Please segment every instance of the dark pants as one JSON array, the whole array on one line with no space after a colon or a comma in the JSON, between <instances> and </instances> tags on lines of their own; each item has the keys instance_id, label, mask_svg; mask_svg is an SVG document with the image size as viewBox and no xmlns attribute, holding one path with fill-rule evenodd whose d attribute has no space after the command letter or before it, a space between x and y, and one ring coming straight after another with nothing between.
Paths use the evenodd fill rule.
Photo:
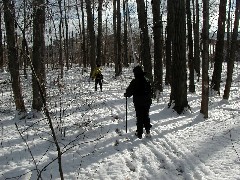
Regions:
<instances>
[{"instance_id":1,"label":"dark pants","mask_svg":"<svg viewBox=\"0 0 240 180\"><path fill-rule=\"evenodd\" d=\"M153 126L150 124L149 112L150 106L135 106L136 115L137 119L137 129L138 135L144 134L143 133L143 127L145 127L146 132L150 132L150 128Z\"/></svg>"},{"instance_id":2,"label":"dark pants","mask_svg":"<svg viewBox=\"0 0 240 180\"><path fill-rule=\"evenodd\" d=\"M100 87L101 92L102 90L102 80L100 79L95 79L95 91L97 91L97 86L99 83Z\"/></svg>"}]
</instances>

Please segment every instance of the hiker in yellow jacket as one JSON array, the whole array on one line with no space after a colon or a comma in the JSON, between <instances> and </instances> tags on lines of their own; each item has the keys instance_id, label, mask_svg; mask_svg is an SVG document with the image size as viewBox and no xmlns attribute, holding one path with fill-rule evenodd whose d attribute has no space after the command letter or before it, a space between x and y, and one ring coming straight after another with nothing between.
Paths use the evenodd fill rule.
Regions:
<instances>
[{"instance_id":1,"label":"hiker in yellow jacket","mask_svg":"<svg viewBox=\"0 0 240 180\"><path fill-rule=\"evenodd\" d=\"M92 78L95 79L95 91L97 91L97 85L99 84L100 85L100 89L102 92L102 86L103 76L101 72L100 65L97 65L97 66L94 71L92 75Z\"/></svg>"}]
</instances>

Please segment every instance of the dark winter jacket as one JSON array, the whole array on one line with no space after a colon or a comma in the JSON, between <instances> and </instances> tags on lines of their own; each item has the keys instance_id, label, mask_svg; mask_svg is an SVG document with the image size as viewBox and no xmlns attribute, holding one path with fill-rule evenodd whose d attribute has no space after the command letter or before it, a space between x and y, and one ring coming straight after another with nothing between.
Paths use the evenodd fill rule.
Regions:
<instances>
[{"instance_id":1,"label":"dark winter jacket","mask_svg":"<svg viewBox=\"0 0 240 180\"><path fill-rule=\"evenodd\" d=\"M145 74L142 70L140 66L138 66L133 69L133 70L135 78L130 83L130 84L126 90L125 96L128 97L134 96L133 97L133 102L135 106L150 106L152 102L151 97L152 92L151 89L151 85L149 81L145 78Z\"/></svg>"}]
</instances>

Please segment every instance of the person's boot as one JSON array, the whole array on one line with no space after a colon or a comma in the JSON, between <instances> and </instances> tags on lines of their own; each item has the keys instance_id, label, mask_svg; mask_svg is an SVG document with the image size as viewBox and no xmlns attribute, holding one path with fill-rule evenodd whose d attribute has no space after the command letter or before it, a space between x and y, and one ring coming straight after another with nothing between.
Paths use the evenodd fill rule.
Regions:
<instances>
[{"instance_id":1,"label":"person's boot","mask_svg":"<svg viewBox=\"0 0 240 180\"><path fill-rule=\"evenodd\" d=\"M140 139L142 139L142 134L138 133L138 131L136 129L135 135Z\"/></svg>"},{"instance_id":2,"label":"person's boot","mask_svg":"<svg viewBox=\"0 0 240 180\"><path fill-rule=\"evenodd\" d=\"M151 137L150 130L146 130L146 137L149 138Z\"/></svg>"}]
</instances>

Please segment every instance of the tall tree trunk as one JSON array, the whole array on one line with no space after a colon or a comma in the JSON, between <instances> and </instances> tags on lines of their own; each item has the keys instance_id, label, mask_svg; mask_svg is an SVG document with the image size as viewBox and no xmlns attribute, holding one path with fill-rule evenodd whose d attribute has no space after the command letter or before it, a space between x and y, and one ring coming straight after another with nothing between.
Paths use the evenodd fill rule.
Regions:
<instances>
[{"instance_id":1,"label":"tall tree trunk","mask_svg":"<svg viewBox=\"0 0 240 180\"><path fill-rule=\"evenodd\" d=\"M98 29L97 44L97 58L96 63L100 65L102 65L102 10L103 0L99 0L98 3L99 3L98 8Z\"/></svg>"},{"instance_id":2,"label":"tall tree trunk","mask_svg":"<svg viewBox=\"0 0 240 180\"><path fill-rule=\"evenodd\" d=\"M226 12L226 8L227 0L220 0L219 9L218 25L217 38L215 55L214 64L214 69L212 78L211 87L213 90L217 91L220 96L220 87L222 68L222 64L224 57L224 42L225 30Z\"/></svg>"},{"instance_id":3,"label":"tall tree trunk","mask_svg":"<svg viewBox=\"0 0 240 180\"><path fill-rule=\"evenodd\" d=\"M186 2L187 20L188 36L188 57L189 73L190 71L189 76L189 91L193 93L194 92L195 92L194 75L194 70L193 53L193 47L192 30L192 19L191 14L190 1L192 0L187 0Z\"/></svg>"},{"instance_id":4,"label":"tall tree trunk","mask_svg":"<svg viewBox=\"0 0 240 180\"><path fill-rule=\"evenodd\" d=\"M62 48L62 26L63 22L62 7L62 0L58 0L58 2L60 14L59 30L59 64L61 69L61 73L60 74L61 78L63 78L63 75L64 71L63 73L64 66Z\"/></svg>"},{"instance_id":5,"label":"tall tree trunk","mask_svg":"<svg viewBox=\"0 0 240 180\"><path fill-rule=\"evenodd\" d=\"M237 45L238 41L237 42L238 32L239 23L240 11L240 0L238 0L236 1L235 18L233 31L231 45L230 57L227 63L227 76L225 88L224 92L223 99L228 99L229 97L232 80L232 77L234 65L234 63L236 56Z\"/></svg>"},{"instance_id":6,"label":"tall tree trunk","mask_svg":"<svg viewBox=\"0 0 240 180\"><path fill-rule=\"evenodd\" d=\"M117 48L117 63L115 64L116 68L117 71L115 72L117 77L118 76L121 75L122 71L122 55L121 48L122 50L121 45L121 19L120 4L120 0L117 0L117 29L116 34L117 32L116 36Z\"/></svg>"},{"instance_id":7,"label":"tall tree trunk","mask_svg":"<svg viewBox=\"0 0 240 180\"><path fill-rule=\"evenodd\" d=\"M200 37L199 32L200 32L199 29L199 2L200 1L196 0L196 19L194 18L195 19L194 28L194 61L193 59L194 63L194 68L196 72L198 77L198 81L199 81L200 75L200 47L199 38L200 40L199 35ZM194 3L194 0L193 1Z\"/></svg>"},{"instance_id":8,"label":"tall tree trunk","mask_svg":"<svg viewBox=\"0 0 240 180\"><path fill-rule=\"evenodd\" d=\"M118 61L117 56L117 6L116 8L117 4L116 5L117 1L118 0L113 0L113 28L114 44L114 51L113 49L114 54L113 57L114 55L115 70L115 75L119 74L118 73L118 67L117 62L118 64L117 59Z\"/></svg>"},{"instance_id":9,"label":"tall tree trunk","mask_svg":"<svg viewBox=\"0 0 240 180\"><path fill-rule=\"evenodd\" d=\"M50 50L51 48L50 52L51 50L50 54L51 52L51 59L52 69L53 69L55 64L55 60L53 59L55 59L55 55L53 45L53 41L51 36L50 40L51 44L50 48L51 46Z\"/></svg>"},{"instance_id":10,"label":"tall tree trunk","mask_svg":"<svg viewBox=\"0 0 240 180\"><path fill-rule=\"evenodd\" d=\"M128 67L129 66L128 61L128 41L127 24L128 20L126 19L128 18L127 15L128 14L126 10L127 10L127 7L125 7L129 4L125 1L127 0L123 0L123 4L124 20L124 30L123 45L124 43L123 47L124 45L123 50L123 57L124 55L123 60L124 58L123 63L125 67Z\"/></svg>"},{"instance_id":11,"label":"tall tree trunk","mask_svg":"<svg viewBox=\"0 0 240 180\"><path fill-rule=\"evenodd\" d=\"M28 62L26 56L23 55L29 52L26 52L26 49L29 47L27 47L26 32L26 22L27 24L26 20L27 22L26 7L27 9L26 4L26 0L24 0L24 18L23 16L24 20L23 25L24 26L22 31L23 35L22 44L22 56L21 56L23 60L24 66L24 75L27 80L27 67L28 63L26 62Z\"/></svg>"},{"instance_id":12,"label":"tall tree trunk","mask_svg":"<svg viewBox=\"0 0 240 180\"><path fill-rule=\"evenodd\" d=\"M69 38L71 35L70 46L70 61L71 59L70 64L71 68L73 63L79 63L76 61L75 52L76 50L74 46L74 43L76 43L77 36L76 33L74 38L74 33L72 30L70 34L69 32Z\"/></svg>"},{"instance_id":13,"label":"tall tree trunk","mask_svg":"<svg viewBox=\"0 0 240 180\"><path fill-rule=\"evenodd\" d=\"M75 0L76 13L77 15L78 21L78 25L79 31L78 29L78 34L76 34L75 39L75 45L76 45L75 47L77 50L74 51L74 53L75 55L79 53L81 54L78 56L77 57L77 61L78 59L77 63L79 64L79 67L81 67L81 65L83 58L83 53L82 49L81 44L83 40L82 39L82 29L81 25L84 23L81 23L81 19L79 10L78 6L81 4L81 0L78 4L78 0ZM77 47L77 44L78 46L78 40L79 42L80 42L79 49L79 51ZM78 39L78 35L79 37L79 41ZM74 48L74 44L73 47Z\"/></svg>"},{"instance_id":14,"label":"tall tree trunk","mask_svg":"<svg viewBox=\"0 0 240 180\"><path fill-rule=\"evenodd\" d=\"M147 16L147 12L146 12L144 0L136 0L137 4L138 17L140 30L141 45L140 58L143 63L144 69L145 73L146 71L146 76L151 82L153 81L152 72L152 66L150 50L150 46L148 32Z\"/></svg>"},{"instance_id":15,"label":"tall tree trunk","mask_svg":"<svg viewBox=\"0 0 240 180\"><path fill-rule=\"evenodd\" d=\"M4 61L3 54L3 45L2 41L3 43L2 32L2 10L0 10L0 72L3 72L4 68L4 62L3 59Z\"/></svg>"},{"instance_id":16,"label":"tall tree trunk","mask_svg":"<svg viewBox=\"0 0 240 180\"><path fill-rule=\"evenodd\" d=\"M200 112L204 115L204 118L208 118L208 110L209 92L209 78L208 74L209 64L209 0L203 0L203 26L202 37L203 45L202 64L202 95L201 108Z\"/></svg>"},{"instance_id":17,"label":"tall tree trunk","mask_svg":"<svg viewBox=\"0 0 240 180\"><path fill-rule=\"evenodd\" d=\"M33 60L32 60L34 72L33 71L32 79L33 99L32 108L38 111L40 111L43 107L43 102L41 96L40 91L42 91L46 98L45 85L46 78L45 71L45 37L44 39L45 31L45 5L44 7L45 0L35 0L33 3ZM38 80L41 87L38 86L38 81L37 83Z\"/></svg>"},{"instance_id":18,"label":"tall tree trunk","mask_svg":"<svg viewBox=\"0 0 240 180\"><path fill-rule=\"evenodd\" d=\"M163 91L162 78L163 71L162 62L162 54L163 50L162 43L163 39L162 38L162 20L160 16L160 4L161 4L160 0L158 1L152 1L152 6L153 22L153 26L154 44L154 87L155 95L159 94L157 93Z\"/></svg>"},{"instance_id":19,"label":"tall tree trunk","mask_svg":"<svg viewBox=\"0 0 240 180\"><path fill-rule=\"evenodd\" d=\"M174 11L173 7L174 3L174 0L168 0L167 3L167 25L166 29L167 33L166 42L166 67L165 84L167 85L171 84L172 80L172 76L171 72L172 72L171 68L172 64L172 41L173 33L174 25L173 27L174 17L173 15Z\"/></svg>"},{"instance_id":20,"label":"tall tree trunk","mask_svg":"<svg viewBox=\"0 0 240 180\"><path fill-rule=\"evenodd\" d=\"M108 19L106 15L105 24L105 33L104 44L104 48L102 49L104 49L102 62L103 66L105 66L107 62L107 59L106 61L107 57L107 45L108 47L107 43L108 39L107 41L108 35Z\"/></svg>"},{"instance_id":21,"label":"tall tree trunk","mask_svg":"<svg viewBox=\"0 0 240 180\"><path fill-rule=\"evenodd\" d=\"M90 54L90 63L91 69L90 76L91 76L93 72L95 67L96 67L96 56L95 58L96 53L95 36L94 24L92 11L91 0L86 0L87 19L88 35L89 33L90 41L90 48L89 52Z\"/></svg>"},{"instance_id":22,"label":"tall tree trunk","mask_svg":"<svg viewBox=\"0 0 240 180\"><path fill-rule=\"evenodd\" d=\"M181 114L184 110L184 109L188 107L187 94L187 83L186 62L186 23L185 4L185 0L179 0L174 3L174 24L173 47L173 53L172 72L172 76L171 93L170 102L174 102L174 106L173 109L179 114Z\"/></svg>"},{"instance_id":23,"label":"tall tree trunk","mask_svg":"<svg viewBox=\"0 0 240 180\"><path fill-rule=\"evenodd\" d=\"M231 20L231 7L232 5L231 0L229 0L228 8L228 12L227 25L227 37L226 52L225 61L227 62L229 58L230 54L230 41L231 37L230 28L231 22L230 24Z\"/></svg>"},{"instance_id":24,"label":"tall tree trunk","mask_svg":"<svg viewBox=\"0 0 240 180\"><path fill-rule=\"evenodd\" d=\"M4 18L6 31L7 41L8 55L9 65L9 69L11 76L12 84L12 88L14 96L14 100L16 108L17 111L25 113L26 111L24 103L22 94L22 90L20 84L19 65L18 52L16 48L15 26L15 19L14 21L15 15L14 2L10 0L3 0L4 10Z\"/></svg>"},{"instance_id":25,"label":"tall tree trunk","mask_svg":"<svg viewBox=\"0 0 240 180\"><path fill-rule=\"evenodd\" d=\"M83 0L81 0L81 4L82 20L82 44L81 48L82 46L83 58L83 66L85 70L87 67L87 59L86 44L86 39L85 26L84 19L85 15L83 7Z\"/></svg>"},{"instance_id":26,"label":"tall tree trunk","mask_svg":"<svg viewBox=\"0 0 240 180\"><path fill-rule=\"evenodd\" d=\"M68 13L67 11L66 0L64 0L64 8L65 18L64 16L65 22L65 40L64 47L65 53L66 65L68 71L69 69L69 39L68 35L69 37L68 23L68 19L67 15Z\"/></svg>"}]
</instances>

